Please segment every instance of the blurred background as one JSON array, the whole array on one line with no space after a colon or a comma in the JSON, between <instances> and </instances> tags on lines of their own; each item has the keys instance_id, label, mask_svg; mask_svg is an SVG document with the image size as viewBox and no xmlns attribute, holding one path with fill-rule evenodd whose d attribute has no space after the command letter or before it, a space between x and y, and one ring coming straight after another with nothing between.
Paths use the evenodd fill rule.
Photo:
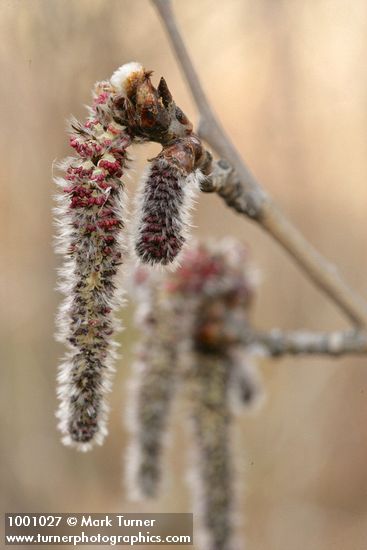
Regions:
<instances>
[{"instance_id":1,"label":"blurred background","mask_svg":"<svg viewBox=\"0 0 367 550\"><path fill-rule=\"evenodd\" d=\"M174 436L167 457L168 484L159 501L129 504L122 481L123 458L128 436L123 421L127 381L135 337L130 304L122 313L126 330L119 336L123 352L111 397L110 433L104 446L84 455L61 445L54 415L56 370L63 348L54 341L54 316L61 297L55 292L56 270L62 260L53 254L53 162L70 154L64 121L72 114L83 119L94 81L108 78L119 65L135 59L154 71L154 83L164 74L177 102L194 122L198 116L157 16L148 0L0 0L1 124L0 249L2 382L0 387L2 477L0 486L3 512L66 512L191 511L191 499L185 483L188 441L179 414L172 428ZM339 267L348 282L362 295L367 296L366 258L367 144L367 3L363 0L325 0L298 2L287 0L174 0L174 8L195 63L214 108L251 169L290 218L319 250ZM367 358L331 359L316 357L264 361L260 364L268 399L259 414L240 418L235 428L236 463L245 497L240 516L248 550L328 550L366 550L367 539ZM257 326L264 328L331 330L348 326L336 308L310 284L280 248L262 230L227 209L217 196L201 195L194 215L195 234L203 238L231 235L246 241L263 278L253 315ZM135 180L157 146L135 148ZM136 181L131 181L128 192L134 193Z\"/></svg>"}]
</instances>

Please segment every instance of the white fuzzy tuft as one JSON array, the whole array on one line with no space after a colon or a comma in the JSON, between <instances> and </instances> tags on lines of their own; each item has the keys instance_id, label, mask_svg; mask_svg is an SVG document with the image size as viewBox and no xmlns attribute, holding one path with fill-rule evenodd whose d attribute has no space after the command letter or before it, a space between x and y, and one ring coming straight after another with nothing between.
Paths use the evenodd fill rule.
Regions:
<instances>
[{"instance_id":1,"label":"white fuzzy tuft","mask_svg":"<svg viewBox=\"0 0 367 550\"><path fill-rule=\"evenodd\" d=\"M127 82L131 79L132 75L142 73L144 72L144 68L140 63L134 62L130 62L119 67L113 74L110 80L115 89L121 93L126 96L127 92Z\"/></svg>"}]
</instances>

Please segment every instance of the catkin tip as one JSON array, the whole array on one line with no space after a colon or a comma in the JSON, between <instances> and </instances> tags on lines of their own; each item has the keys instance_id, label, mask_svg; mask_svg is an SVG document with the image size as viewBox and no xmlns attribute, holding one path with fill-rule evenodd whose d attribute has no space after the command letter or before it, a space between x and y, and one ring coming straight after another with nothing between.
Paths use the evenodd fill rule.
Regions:
<instances>
[{"instance_id":1,"label":"catkin tip","mask_svg":"<svg viewBox=\"0 0 367 550\"><path fill-rule=\"evenodd\" d=\"M144 72L144 68L140 63L136 62L130 62L119 67L113 74L110 80L113 87L119 92L126 97L128 96L129 90L132 82L138 77L143 76Z\"/></svg>"}]
</instances>

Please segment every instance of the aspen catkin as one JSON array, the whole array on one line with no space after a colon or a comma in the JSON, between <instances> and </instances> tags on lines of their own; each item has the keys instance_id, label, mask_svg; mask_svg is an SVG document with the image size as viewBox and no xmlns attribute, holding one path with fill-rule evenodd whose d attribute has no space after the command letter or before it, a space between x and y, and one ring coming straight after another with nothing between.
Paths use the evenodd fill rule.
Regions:
<instances>
[{"instance_id":1,"label":"aspen catkin","mask_svg":"<svg viewBox=\"0 0 367 550\"><path fill-rule=\"evenodd\" d=\"M121 179L126 168L127 160L126 151L132 140L114 116L114 99L117 94L123 94L125 81L131 75L143 70L139 65L133 64L114 79L114 86L109 82L96 83L93 104L89 111L89 116L84 124L72 120L70 143L78 156L66 159L61 165L66 177L57 179L57 184L63 189L58 198L59 206L57 210L59 233L57 248L66 258L61 273L60 289L66 296L58 314L59 340L67 345L68 351L59 371L59 383L58 394L60 402L58 413L59 428L63 435L63 442L84 451L89 449L93 443L101 444L107 432L106 422L107 410L105 395L109 390L116 345L112 340L112 336L117 327L115 312L121 301L121 292L119 288L119 270L123 260L125 249L122 237L125 215L125 198L124 185Z\"/></svg>"}]
</instances>

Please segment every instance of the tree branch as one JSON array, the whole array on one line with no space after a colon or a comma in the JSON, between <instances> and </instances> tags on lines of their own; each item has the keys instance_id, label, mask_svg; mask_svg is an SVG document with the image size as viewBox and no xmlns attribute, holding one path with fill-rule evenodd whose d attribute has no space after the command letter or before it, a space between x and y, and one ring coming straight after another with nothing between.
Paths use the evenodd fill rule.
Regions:
<instances>
[{"instance_id":1,"label":"tree branch","mask_svg":"<svg viewBox=\"0 0 367 550\"><path fill-rule=\"evenodd\" d=\"M218 193L232 209L256 221L282 246L313 282L317 286L336 304L355 326L367 326L367 303L345 283L334 266L324 259L283 214L253 176L217 119L210 106L193 65L175 20L170 0L152 0L160 15L179 63L185 76L200 114L200 120L198 134L231 166L225 165L226 177L218 178L218 166L221 170L220 161L215 166L212 185L207 181L205 191Z\"/></svg>"},{"instance_id":2,"label":"tree branch","mask_svg":"<svg viewBox=\"0 0 367 550\"><path fill-rule=\"evenodd\" d=\"M324 354L336 356L347 354L365 354L367 351L367 335L365 332L353 331L343 331L328 333L317 333L306 331L285 332L275 329L268 332L255 332L247 337L246 341L250 341L266 348L270 355L275 356L280 356L286 354L298 355L301 354Z\"/></svg>"}]
</instances>

